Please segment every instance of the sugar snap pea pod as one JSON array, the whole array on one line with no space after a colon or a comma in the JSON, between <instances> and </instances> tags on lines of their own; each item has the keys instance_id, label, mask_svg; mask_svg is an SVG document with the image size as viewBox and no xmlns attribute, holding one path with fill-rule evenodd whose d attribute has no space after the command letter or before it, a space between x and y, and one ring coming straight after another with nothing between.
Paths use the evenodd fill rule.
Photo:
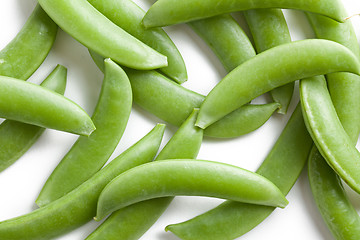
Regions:
<instances>
[{"instance_id":1,"label":"sugar snap pea pod","mask_svg":"<svg viewBox=\"0 0 360 240\"><path fill-rule=\"evenodd\" d=\"M85 240L104 239L110 240L115 239L138 240L156 221L166 209L174 197L163 197L140 202L119 210L111 214L109 218L104 222L90 235ZM198 111L196 108L189 117L172 137L157 157L156 160L176 158L196 158L203 138L203 130L194 126Z\"/></svg>"},{"instance_id":2,"label":"sugar snap pea pod","mask_svg":"<svg viewBox=\"0 0 360 240\"><path fill-rule=\"evenodd\" d=\"M339 22L343 22L347 16L345 11L340 11L337 9L341 9L341 2L336 0L332 1L320 0L300 0L296 1L284 0L255 0L251 1L245 0L239 0L235 1L231 0L225 0L220 2L217 0L185 0L181 1L173 0L157 0L150 8L142 20L145 27L156 27L182 23L214 16L226 13L262 8L273 8L294 9L316 13L329 17Z\"/></svg>"},{"instance_id":3,"label":"sugar snap pea pod","mask_svg":"<svg viewBox=\"0 0 360 240\"><path fill-rule=\"evenodd\" d=\"M256 55L255 51L250 41L247 36L239 25L233 17L229 13L206 19L190 22L189 24L192 28L209 46L213 51L218 58L222 63L226 70L229 72L242 63L247 60Z\"/></svg>"},{"instance_id":4,"label":"sugar snap pea pod","mask_svg":"<svg viewBox=\"0 0 360 240\"><path fill-rule=\"evenodd\" d=\"M178 85L171 81L161 74L155 71L139 71L128 69L125 70L129 77L132 86L134 101L143 108L163 120L176 126L180 126L191 112L195 108L199 108L205 97L197 93ZM236 137L250 132L258 128L266 122L276 109L277 104L272 103L260 105L251 105L237 110L215 123L211 130L205 129L204 135L220 138ZM102 71L104 67L102 57L90 51L93 60ZM249 125L243 124L245 120ZM248 119L251 115L255 118Z\"/></svg>"},{"instance_id":5,"label":"sugar snap pea pod","mask_svg":"<svg viewBox=\"0 0 360 240\"><path fill-rule=\"evenodd\" d=\"M82 135L90 135L95 128L93 122L83 109L75 103L59 94L32 83L26 82L13 78L2 76L0 78L0 117L12 120L14 120L47 128L52 128L58 130L69 132Z\"/></svg>"},{"instance_id":6,"label":"sugar snap pea pod","mask_svg":"<svg viewBox=\"0 0 360 240\"><path fill-rule=\"evenodd\" d=\"M282 44L291 42L291 39L288 27L283 14L280 9L258 9L254 10L250 10L244 12L245 17L248 24L254 40L256 49L258 53L262 52L268 49ZM294 83L292 82L283 86L273 89L270 93L274 102L282 104L277 113L286 114L288 108L291 101L294 89Z\"/></svg>"},{"instance_id":7,"label":"sugar snap pea pod","mask_svg":"<svg viewBox=\"0 0 360 240\"><path fill-rule=\"evenodd\" d=\"M153 69L167 66L167 58L144 44L117 26L98 11L86 0L39 0L38 2L47 14L65 31L87 47L104 56L108 57L125 66L138 69Z\"/></svg>"},{"instance_id":8,"label":"sugar snap pea pod","mask_svg":"<svg viewBox=\"0 0 360 240\"><path fill-rule=\"evenodd\" d=\"M142 26L141 21L145 13L144 11L131 0L110 0L106 1L98 0L89 0L87 1L108 18L114 23L138 39L167 57L168 62L168 66L160 69L161 71L172 79L179 83L184 83L187 79L187 74L184 61L177 48L165 32L160 28L149 29L147 30Z\"/></svg>"},{"instance_id":9,"label":"sugar snap pea pod","mask_svg":"<svg viewBox=\"0 0 360 240\"><path fill-rule=\"evenodd\" d=\"M39 5L37 5L23 27L13 40L3 49L0 52L0 75L22 79L24 80L30 77L33 73L40 65L48 54L55 40L58 27L46 14Z\"/></svg>"},{"instance_id":10,"label":"sugar snap pea pod","mask_svg":"<svg viewBox=\"0 0 360 240\"><path fill-rule=\"evenodd\" d=\"M300 95L305 122L310 133L317 147L322 155L328 163L341 178L355 191L360 193L360 178L358 173L360 169L359 163L360 159L360 154L345 131L338 117L327 88L326 82L324 76L318 76L308 79L304 79L300 81Z\"/></svg>"},{"instance_id":11,"label":"sugar snap pea pod","mask_svg":"<svg viewBox=\"0 0 360 240\"><path fill-rule=\"evenodd\" d=\"M359 74L360 66L356 56L347 48L335 42L326 40L314 39L309 39L283 44L263 52L257 55L236 68L226 76L222 80L208 95L200 108L199 116L196 125L202 128L206 127L258 96L275 88L296 80L319 75L335 72L350 72Z\"/></svg>"},{"instance_id":12,"label":"sugar snap pea pod","mask_svg":"<svg viewBox=\"0 0 360 240\"><path fill-rule=\"evenodd\" d=\"M280 207L284 208L288 203L286 199L278 188L271 182L265 178L259 175L238 167L222 163L202 160L174 159L153 162L136 167L113 179L103 190L99 197L96 220L100 220L108 214L114 211L138 202L150 199L161 197L182 195L191 196L201 196L214 197L249 203ZM131 181L131 185L127 184Z\"/></svg>"},{"instance_id":13,"label":"sugar snap pea pod","mask_svg":"<svg viewBox=\"0 0 360 240\"><path fill-rule=\"evenodd\" d=\"M0 126L0 172L7 168L22 156L35 142L40 136L43 133L44 129L33 125L26 124L19 122L9 120L5 120ZM67 69L59 64L41 84L41 86L50 89L59 93L59 94L63 94L65 90L66 83Z\"/></svg>"},{"instance_id":14,"label":"sugar snap pea pod","mask_svg":"<svg viewBox=\"0 0 360 240\"><path fill-rule=\"evenodd\" d=\"M92 119L97 129L88 137L80 136L72 147L52 173L43 187L36 201L37 205L41 207L65 195L87 180L103 166L111 155L121 138L126 126L131 111L132 101L132 93L130 83L124 71L115 63L109 59L105 59L105 74L102 89Z\"/></svg>"},{"instance_id":15,"label":"sugar snap pea pod","mask_svg":"<svg viewBox=\"0 0 360 240\"><path fill-rule=\"evenodd\" d=\"M276 209L272 207L262 206L231 201L226 201L215 208L205 213L185 222L167 226L166 230L172 232L183 240L216 240L220 239L227 240L234 239L246 233L258 225L272 213ZM307 161L308 155L312 145L312 140L306 129L301 111L300 105L298 105L280 136L262 164L257 171L257 173L267 178L279 187L283 194L287 194L290 190L300 174Z\"/></svg>"},{"instance_id":16,"label":"sugar snap pea pod","mask_svg":"<svg viewBox=\"0 0 360 240\"><path fill-rule=\"evenodd\" d=\"M0 223L0 239L25 240L44 240L53 238L72 230L84 224L92 219L96 213L96 206L98 197L101 191L109 181L121 173L138 165L151 161L154 157L160 145L165 126L160 123L148 134L142 139L119 156L113 160L106 166L87 181L71 192L63 197L51 203L28 214L4 221Z\"/></svg>"}]
</instances>

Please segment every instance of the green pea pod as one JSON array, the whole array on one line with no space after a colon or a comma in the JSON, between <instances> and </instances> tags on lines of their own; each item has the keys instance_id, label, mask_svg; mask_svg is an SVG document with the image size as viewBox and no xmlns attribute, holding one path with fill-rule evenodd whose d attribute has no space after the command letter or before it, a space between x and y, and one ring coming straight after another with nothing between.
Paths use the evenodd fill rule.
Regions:
<instances>
[{"instance_id":1,"label":"green pea pod","mask_svg":"<svg viewBox=\"0 0 360 240\"><path fill-rule=\"evenodd\" d=\"M143 23L146 28L164 26L187 22L210 17L226 13L262 8L271 8L294 9L316 13L329 17L340 22L343 22L347 16L345 11L341 11L341 2L337 0L332 1L320 0L300 0L296 1L286 0L255 0L251 1L245 0L240 0L236 1L230 0L224 0L220 2L217 0L209 0L205 1L199 0L185 0L181 1L173 0L159 0L150 7L143 20Z\"/></svg>"},{"instance_id":2,"label":"green pea pod","mask_svg":"<svg viewBox=\"0 0 360 240\"><path fill-rule=\"evenodd\" d=\"M166 57L144 44L117 26L98 11L86 0L39 0L38 2L48 15L65 31L87 47L104 56L108 57L125 66L138 69L153 69L167 66L167 62Z\"/></svg>"},{"instance_id":3,"label":"green pea pod","mask_svg":"<svg viewBox=\"0 0 360 240\"><path fill-rule=\"evenodd\" d=\"M17 121L5 120L0 126L0 172L7 168L22 156L35 142L38 139L45 129L32 125L22 123ZM41 84L41 86L62 94L65 92L67 69L59 64Z\"/></svg>"},{"instance_id":4,"label":"green pea pod","mask_svg":"<svg viewBox=\"0 0 360 240\"><path fill-rule=\"evenodd\" d=\"M258 96L275 88L296 80L319 75L335 72L351 72L359 74L360 70L360 66L359 62L352 52L347 48L335 42L325 40L311 39L292 42L275 47L261 53L242 64L227 75L208 95L201 106L198 119L196 125L202 128L205 128L226 115Z\"/></svg>"},{"instance_id":5,"label":"green pea pod","mask_svg":"<svg viewBox=\"0 0 360 240\"><path fill-rule=\"evenodd\" d=\"M147 30L142 26L141 21L145 13L144 11L131 0L109 0L105 1L99 0L89 0L87 1L108 18L114 23L141 41L166 56L167 56L168 66L160 69L161 71L172 79L181 84L187 80L187 74L184 61L177 48L165 32L160 28L156 28Z\"/></svg>"},{"instance_id":6,"label":"green pea pod","mask_svg":"<svg viewBox=\"0 0 360 240\"><path fill-rule=\"evenodd\" d=\"M271 48L282 44L291 42L291 38L288 27L283 14L280 9L258 9L256 10L250 10L244 12L245 17L248 24L254 40L257 51L259 53ZM270 91L273 101L282 104L277 113L286 114L288 108L292 98L294 89L294 84L293 82L274 89Z\"/></svg>"},{"instance_id":7,"label":"green pea pod","mask_svg":"<svg viewBox=\"0 0 360 240\"><path fill-rule=\"evenodd\" d=\"M230 201L226 201L217 207L205 213L185 222L167 226L166 230L172 232L183 240L217 240L219 239L228 240L234 239L248 232L259 224L273 212L276 208ZM290 190L300 174L307 161L308 154L312 145L312 140L307 131L304 123L300 105L298 105L280 136L262 164L257 171L257 173L267 178L279 187L283 194L287 194Z\"/></svg>"},{"instance_id":8,"label":"green pea pod","mask_svg":"<svg viewBox=\"0 0 360 240\"><path fill-rule=\"evenodd\" d=\"M216 16L211 18L190 22L189 24L192 28L209 46L213 51L228 72L232 70L242 63L256 55L255 51L250 41L247 36L239 25L233 17L229 14L223 14L225 15Z\"/></svg>"},{"instance_id":9,"label":"green pea pod","mask_svg":"<svg viewBox=\"0 0 360 240\"><path fill-rule=\"evenodd\" d=\"M117 239L138 240L156 221L166 209L173 199L173 197L163 197L140 202L114 212L104 223L90 235L85 240L104 239L108 240ZM179 158L196 158L203 138L203 130L194 126L198 110L196 109L182 125L169 141L157 157L156 160Z\"/></svg>"},{"instance_id":10,"label":"green pea pod","mask_svg":"<svg viewBox=\"0 0 360 240\"><path fill-rule=\"evenodd\" d=\"M121 173L141 164L152 161L160 145L165 126L160 123L148 134L142 139L113 160L106 166L87 181L71 192L63 197L47 205L28 214L4 221L0 223L0 239L25 240L45 240L50 239L70 231L82 225L91 220L96 213L96 208L97 200L101 191L105 186L109 182L115 177Z\"/></svg>"},{"instance_id":11,"label":"green pea pod","mask_svg":"<svg viewBox=\"0 0 360 240\"><path fill-rule=\"evenodd\" d=\"M21 30L16 36L5 48L0 51L0 75L21 79L25 80L31 76L44 60L48 54L55 40L58 27L46 14L39 5L37 5Z\"/></svg>"},{"instance_id":12,"label":"green pea pod","mask_svg":"<svg viewBox=\"0 0 360 240\"><path fill-rule=\"evenodd\" d=\"M336 239L359 239L360 235L360 219L357 212L349 201L337 174L328 166L316 148L314 148L309 159L308 170L309 180L313 195L318 208L326 224ZM355 75L346 73L338 73L336 74L330 74L326 76L330 95L338 116L343 126L353 143L356 143L359 133L360 111L360 107L358 103L360 99L360 86L359 77ZM306 14L314 30L317 37L332 40L340 43L352 50L356 56L360 56L358 43L351 22L347 20L344 24L339 24L324 17Z\"/></svg>"},{"instance_id":13,"label":"green pea pod","mask_svg":"<svg viewBox=\"0 0 360 240\"><path fill-rule=\"evenodd\" d=\"M161 119L176 126L180 126L191 113L194 108L200 107L205 97L197 93L178 85L171 81L161 74L155 71L138 71L129 69L125 69L131 83L135 102L143 108ZM224 118L213 124L215 126L205 130L204 135L220 138L227 138L240 136L255 130L265 123L277 108L279 104L273 103L260 105L251 105L238 109ZM103 64L102 57L90 51L91 56L99 68L103 71ZM245 120L248 124L244 124Z\"/></svg>"},{"instance_id":14,"label":"green pea pod","mask_svg":"<svg viewBox=\"0 0 360 240\"><path fill-rule=\"evenodd\" d=\"M125 73L119 66L109 59L105 59L105 74L102 89L92 119L97 128L89 137L81 136L72 147L52 173L43 187L36 201L37 205L41 207L65 195L83 183L99 170L107 161L118 144L125 129L131 111L132 101L132 93L130 83Z\"/></svg>"},{"instance_id":15,"label":"green pea pod","mask_svg":"<svg viewBox=\"0 0 360 240\"><path fill-rule=\"evenodd\" d=\"M226 164L215 162L201 160L193 161L195 160L177 159L175 160L164 160L145 164L128 171L112 180L103 190L99 197L98 203L97 214L95 220L100 220L110 213L114 211L138 202L150 199L161 197L182 195L191 196L203 196L220 198L243 202L284 208L288 203L284 196L274 184L265 178L261 176L241 168ZM126 184L130 181L132 185Z\"/></svg>"}]
</instances>

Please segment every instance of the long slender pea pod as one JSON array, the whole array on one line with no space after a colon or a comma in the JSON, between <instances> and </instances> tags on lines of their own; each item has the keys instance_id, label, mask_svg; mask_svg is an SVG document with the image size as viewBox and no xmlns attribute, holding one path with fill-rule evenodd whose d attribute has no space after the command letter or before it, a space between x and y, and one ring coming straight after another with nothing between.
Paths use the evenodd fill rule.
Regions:
<instances>
[{"instance_id":1,"label":"long slender pea pod","mask_svg":"<svg viewBox=\"0 0 360 240\"><path fill-rule=\"evenodd\" d=\"M358 213L350 203L337 174L330 168L317 149L314 148L309 159L308 170L309 180L313 195L318 208L326 224L336 239L360 239L360 219ZM359 77L355 75L346 73L339 73L335 74L330 74L326 76L330 95L338 116L343 126L353 143L356 143L359 133L360 111L358 102L360 95L360 86ZM337 41L352 50L359 57L359 48L353 27L350 21L340 24L323 17L307 14L307 16L314 30L317 37Z\"/></svg>"},{"instance_id":2,"label":"long slender pea pod","mask_svg":"<svg viewBox=\"0 0 360 240\"><path fill-rule=\"evenodd\" d=\"M184 83L187 79L187 73L184 61L177 48L175 45L165 32L160 28L146 29L142 26L141 22L145 12L131 0L110 0L106 1L98 0L88 0L88 2L113 22L130 34L167 57L168 63L168 67L158 69L178 83Z\"/></svg>"},{"instance_id":3,"label":"long slender pea pod","mask_svg":"<svg viewBox=\"0 0 360 240\"><path fill-rule=\"evenodd\" d=\"M142 70L147 69L153 69L167 66L167 58L144 44L117 26L98 11L86 0L39 0L38 2L47 14L65 31L87 47L104 56L108 57L125 66Z\"/></svg>"},{"instance_id":4,"label":"long slender pea pod","mask_svg":"<svg viewBox=\"0 0 360 240\"><path fill-rule=\"evenodd\" d=\"M161 119L176 126L180 126L187 118L191 113L194 108L199 108L205 98L204 96L180 86L156 71L138 71L129 69L125 69L132 86L134 101L143 108ZM244 106L215 123L209 129L205 129L204 135L220 138L224 138L237 137L255 130L265 123L279 106L277 103L271 103L269 104ZM90 50L91 56L99 68L103 71L103 58Z\"/></svg>"},{"instance_id":5,"label":"long slender pea pod","mask_svg":"<svg viewBox=\"0 0 360 240\"><path fill-rule=\"evenodd\" d=\"M5 120L0 126L0 172L7 168L22 156L35 142L38 139L45 129L32 125L22 123L17 121ZM59 64L41 84L41 86L62 94L65 92L67 69Z\"/></svg>"},{"instance_id":6,"label":"long slender pea pod","mask_svg":"<svg viewBox=\"0 0 360 240\"><path fill-rule=\"evenodd\" d=\"M360 66L358 59L350 50L342 45L332 41L316 39L302 40L280 45L263 52L250 59L235 69L222 79L220 83L215 86L205 99L200 109L199 116L196 125L202 128L205 128L248 102L258 96L275 88L296 80L319 75L336 72L350 72L359 74Z\"/></svg>"},{"instance_id":7,"label":"long slender pea pod","mask_svg":"<svg viewBox=\"0 0 360 240\"><path fill-rule=\"evenodd\" d=\"M0 78L0 116L7 119L14 120L47 128L50 128L82 135L90 135L93 130L95 130L95 126L90 118L82 108L72 101L57 93L32 83L26 82L13 78L2 76Z\"/></svg>"},{"instance_id":8,"label":"long slender pea pod","mask_svg":"<svg viewBox=\"0 0 360 240\"><path fill-rule=\"evenodd\" d=\"M245 0L239 0L235 1L231 0L225 0L220 2L217 0L185 0L181 1L173 0L159 0L152 5L146 14L143 20L144 26L148 28L153 27L165 26L175 24L201 19L232 12L263 8L271 8L294 9L316 13L329 17L339 22L343 22L347 16L345 11L337 10L341 8L341 2L336 0L332 1L320 0L300 0L296 1L286 0L255 0L251 1Z\"/></svg>"},{"instance_id":9,"label":"long slender pea pod","mask_svg":"<svg viewBox=\"0 0 360 240\"><path fill-rule=\"evenodd\" d=\"M128 121L130 115L132 103L132 93L130 83L124 71L115 63L109 59L105 59L105 74L102 87L97 105L93 114L92 119L97 129L88 137L80 136L72 147L52 173L43 187L36 201L37 205L41 207L65 195L83 183L98 171L106 162L109 158L119 142L122 136Z\"/></svg>"},{"instance_id":10,"label":"long slender pea pod","mask_svg":"<svg viewBox=\"0 0 360 240\"><path fill-rule=\"evenodd\" d=\"M189 24L192 28L210 47L221 62L226 70L229 72L245 61L255 56L256 53L250 41L247 36L239 25L233 17L229 14L225 14L217 16L206 19L190 22Z\"/></svg>"},{"instance_id":11,"label":"long slender pea pod","mask_svg":"<svg viewBox=\"0 0 360 240\"><path fill-rule=\"evenodd\" d=\"M252 34L257 52L259 53L271 48L282 44L291 42L291 38L288 27L283 14L280 9L258 9L254 10L245 11L244 14L249 27ZM274 102L282 104L277 113L286 114L288 108L292 98L294 89L294 83L292 82L283 86L273 89L270 93Z\"/></svg>"},{"instance_id":12,"label":"long slender pea pod","mask_svg":"<svg viewBox=\"0 0 360 240\"><path fill-rule=\"evenodd\" d=\"M288 203L286 199L278 188L271 182L265 178L257 174L235 166L211 161L187 159L173 159L153 162L136 167L113 179L103 190L99 197L96 220L100 220L110 213L114 211L138 202L150 199L162 197L182 195L189 196L203 196L220 198L243 202L284 208ZM131 185L125 184L131 181Z\"/></svg>"},{"instance_id":13,"label":"long slender pea pod","mask_svg":"<svg viewBox=\"0 0 360 240\"><path fill-rule=\"evenodd\" d=\"M246 233L258 225L272 213L276 209L271 207L248 204L231 201L226 201L217 207L205 213L185 222L167 226L166 230L172 232L183 240L216 240L220 239L227 240L234 239ZM257 171L257 173L267 178L279 187L283 194L287 194L290 190L300 174L307 161L308 155L312 145L312 140L306 129L301 111L300 105L298 105L277 141L268 155Z\"/></svg>"},{"instance_id":14,"label":"long slender pea pod","mask_svg":"<svg viewBox=\"0 0 360 240\"><path fill-rule=\"evenodd\" d=\"M136 240L140 238L156 221L166 209L173 199L173 197L163 197L140 202L119 210L111 214L109 218L97 229L90 235L86 238L87 240L102 239L112 240L113 239L119 239ZM194 126L198 110L194 110L193 112L173 136L159 154L155 160L178 158L187 158L192 159L196 158L202 142L203 134L203 130Z\"/></svg>"},{"instance_id":15,"label":"long slender pea pod","mask_svg":"<svg viewBox=\"0 0 360 240\"><path fill-rule=\"evenodd\" d=\"M31 240L50 239L70 231L84 224L92 219L96 213L96 206L99 195L102 189L115 177L121 173L141 164L152 161L160 145L165 126L160 123L148 134L142 139L119 156L113 160L106 166L87 181L71 192L63 197L51 203L28 214L8 220L0 222L0 239L23 240Z\"/></svg>"},{"instance_id":16,"label":"long slender pea pod","mask_svg":"<svg viewBox=\"0 0 360 240\"><path fill-rule=\"evenodd\" d=\"M304 79L300 81L300 95L305 122L310 133L318 149L324 158L334 170L354 191L360 193L360 178L358 173L360 170L360 154L347 134L342 125L338 117L327 88L326 82L324 76L318 76L308 79Z\"/></svg>"}]
</instances>

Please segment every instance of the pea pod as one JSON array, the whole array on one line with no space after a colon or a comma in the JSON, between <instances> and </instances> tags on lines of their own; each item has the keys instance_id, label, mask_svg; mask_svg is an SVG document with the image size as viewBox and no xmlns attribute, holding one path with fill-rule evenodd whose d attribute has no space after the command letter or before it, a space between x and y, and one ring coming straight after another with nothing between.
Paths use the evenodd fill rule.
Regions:
<instances>
[{"instance_id":1,"label":"pea pod","mask_svg":"<svg viewBox=\"0 0 360 240\"><path fill-rule=\"evenodd\" d=\"M126 171L131 168L146 162L152 161L160 145L165 126L161 124L156 126L153 130L142 139L113 160L106 166L87 181L71 192L63 197L47 205L28 214L4 221L0 223L0 239L25 240L43 240L50 239L70 231L82 225L91 220L96 213L96 206L98 197L101 191L109 181L122 172Z\"/></svg>"},{"instance_id":2,"label":"pea pod","mask_svg":"<svg viewBox=\"0 0 360 240\"><path fill-rule=\"evenodd\" d=\"M173 199L172 197L163 197L140 202L114 212L105 222L90 235L86 238L87 240L102 239L110 240L117 239L137 240L151 227L166 209ZM194 126L198 111L196 108L193 112L172 137L157 157L156 160L176 158L196 158L202 141L203 134L203 130Z\"/></svg>"},{"instance_id":3,"label":"pea pod","mask_svg":"<svg viewBox=\"0 0 360 240\"><path fill-rule=\"evenodd\" d=\"M230 201L225 202L213 209L192 219L182 223L174 224L167 226L166 230L172 232L183 240L216 240L220 239L227 240L234 239L246 233L258 225L273 212L276 208ZM267 178L279 187L283 194L287 194L290 190L300 174L307 161L308 155L312 145L312 140L307 131L304 123L300 105L298 105L280 136L262 164L257 171L257 173Z\"/></svg>"},{"instance_id":4,"label":"pea pod","mask_svg":"<svg viewBox=\"0 0 360 240\"><path fill-rule=\"evenodd\" d=\"M121 64L130 67L138 69L153 69L167 66L167 62L166 57L162 55L133 37L117 26L99 12L86 0L39 0L38 2L48 15L65 31L87 47L93 50L103 56L108 57Z\"/></svg>"},{"instance_id":5,"label":"pea pod","mask_svg":"<svg viewBox=\"0 0 360 240\"><path fill-rule=\"evenodd\" d=\"M177 48L165 32L160 28L149 29L147 30L143 28L141 21L145 13L144 11L131 0L124 0L120 1L116 0L110 0L106 1L98 0L89 0L87 1L108 18L114 23L144 43L166 56L168 61L168 66L160 69L162 72L178 83L184 83L187 79L187 74L184 61Z\"/></svg>"},{"instance_id":6,"label":"pea pod","mask_svg":"<svg viewBox=\"0 0 360 240\"><path fill-rule=\"evenodd\" d=\"M44 60L48 54L55 40L58 27L46 14L39 5L37 5L21 30L16 36L5 48L0 51L0 75L21 79L25 80L31 76Z\"/></svg>"},{"instance_id":7,"label":"pea pod","mask_svg":"<svg viewBox=\"0 0 360 240\"><path fill-rule=\"evenodd\" d=\"M0 126L0 172L7 168L22 156L35 142L38 139L45 129L32 125L22 123L17 121L5 120ZM67 69L59 64L41 84L41 86L52 90L62 94L65 92Z\"/></svg>"},{"instance_id":8,"label":"pea pod","mask_svg":"<svg viewBox=\"0 0 360 240\"><path fill-rule=\"evenodd\" d=\"M258 54L259 53L271 48L282 44L291 42L291 39L288 27L283 14L280 9L258 9L254 10L250 10L244 12L245 17L251 31ZM294 84L293 82L274 89L270 93L272 98L274 102L278 102L281 106L277 113L286 114L288 108L291 101L294 89Z\"/></svg>"},{"instance_id":9,"label":"pea pod","mask_svg":"<svg viewBox=\"0 0 360 240\"><path fill-rule=\"evenodd\" d=\"M239 0L235 1L231 0L224 0L220 2L217 0L185 0L181 1L173 0L159 0L150 7L143 20L143 23L146 28L164 26L187 22L210 17L226 13L262 8L273 8L294 9L316 13L329 17L340 22L343 22L347 16L345 11L341 11L341 2L337 0L332 1L320 0L300 0L296 1L286 0L255 0L251 1L245 0Z\"/></svg>"},{"instance_id":10,"label":"pea pod","mask_svg":"<svg viewBox=\"0 0 360 240\"><path fill-rule=\"evenodd\" d=\"M96 220L100 220L108 214L114 211L138 202L146 200L160 197L181 195L192 196L203 196L214 197L249 203L271 206L275 206L284 208L288 203L278 188L271 182L261 176L241 168L226 164L201 160L194 161L192 160L177 159L175 160L165 160L149 163L135 168L120 175L111 181L103 190L99 197ZM125 184L131 182L131 185Z\"/></svg>"},{"instance_id":11,"label":"pea pod","mask_svg":"<svg viewBox=\"0 0 360 240\"><path fill-rule=\"evenodd\" d=\"M241 65L228 74L208 95L205 99L200 109L199 116L196 125L202 128L205 128L213 123L256 97L277 87L296 80L318 75L336 72L351 72L359 74L360 66L359 62L352 52L345 47L337 43L327 40L312 39L293 42L275 47L259 54Z\"/></svg>"},{"instance_id":12,"label":"pea pod","mask_svg":"<svg viewBox=\"0 0 360 240\"><path fill-rule=\"evenodd\" d=\"M36 201L37 205L41 207L65 195L83 183L99 170L104 165L111 155L118 144L125 129L131 111L132 101L132 95L130 83L124 71L116 64L109 59L105 59L105 74L102 89L92 119L97 128L89 137L80 136L72 147L52 173L43 187Z\"/></svg>"},{"instance_id":13,"label":"pea pod","mask_svg":"<svg viewBox=\"0 0 360 240\"><path fill-rule=\"evenodd\" d=\"M201 95L176 84L161 74L155 71L138 71L130 69L125 69L131 83L135 102L143 108L163 120L176 126L180 126L191 113L193 109L199 107L205 98ZM265 123L279 106L276 102L262 105L250 105L238 110L215 123L211 129L205 129L204 135L221 138L237 137L255 130ZM94 61L100 69L104 69L102 57L91 51L89 51ZM246 126L244 122L248 123Z\"/></svg>"}]
</instances>

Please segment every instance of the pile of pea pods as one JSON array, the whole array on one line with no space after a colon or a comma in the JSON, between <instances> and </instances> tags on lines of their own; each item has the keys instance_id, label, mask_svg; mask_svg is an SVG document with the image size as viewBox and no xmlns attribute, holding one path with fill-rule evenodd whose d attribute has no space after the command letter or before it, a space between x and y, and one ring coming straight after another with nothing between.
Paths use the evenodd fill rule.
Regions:
<instances>
[{"instance_id":1,"label":"pile of pea pods","mask_svg":"<svg viewBox=\"0 0 360 240\"><path fill-rule=\"evenodd\" d=\"M353 23L360 20L351 13L360 12L360 4L352 0L252 0L223 1L211 0L159 0L155 2L124 0L19 0L0 3L0 8L11 8L20 18L18 23L4 24L10 28L19 26L4 44L0 53L0 116L3 120L0 125L0 190L3 194L0 200L0 239L88 239L176 239L197 240L264 239L360 239L360 218L357 212L360 189L360 154L355 146L360 130L360 48Z\"/></svg>"}]
</instances>

